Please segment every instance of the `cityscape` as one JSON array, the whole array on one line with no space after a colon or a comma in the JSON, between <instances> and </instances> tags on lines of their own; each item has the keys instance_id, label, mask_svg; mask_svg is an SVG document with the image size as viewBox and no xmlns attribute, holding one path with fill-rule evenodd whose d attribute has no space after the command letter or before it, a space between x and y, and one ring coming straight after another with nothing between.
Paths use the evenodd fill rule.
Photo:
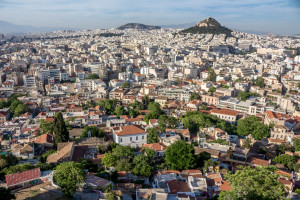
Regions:
<instances>
[{"instance_id":1,"label":"cityscape","mask_svg":"<svg viewBox=\"0 0 300 200\"><path fill-rule=\"evenodd\" d=\"M156 17L145 19L137 14L131 22L108 28L80 25L79 20L77 27L63 18L60 25L53 14L53 23L41 27L25 14L27 4L14 0L11 4L3 0L3 10L12 6L24 6L19 16L29 20L27 24L20 25L22 20L12 17L10 22L4 10L0 23L0 200L64 199L93 200L103 199L116 200L259 200L300 199L300 34L299 23L293 23L298 17L291 19L292 26L289 30L276 25L276 18L264 28L257 28L269 20L266 16L254 26L249 22L249 27L230 28L227 16L221 17L216 13L198 18L198 22L188 23L183 20L177 23L162 16L161 21L151 23ZM270 8L284 5L283 13L288 6L280 0L268 0ZM289 0L293 10L300 9L298 2ZM49 3L50 8L45 8L45 23L47 14L52 8ZM239 5L251 8L262 4ZM116 23L112 17L112 24L123 22L123 18ZM98 4L89 0L92 6ZM184 6L191 5L189 0ZM291 16L282 16L283 20ZM236 12L232 7L232 15Z\"/></svg>"}]
</instances>

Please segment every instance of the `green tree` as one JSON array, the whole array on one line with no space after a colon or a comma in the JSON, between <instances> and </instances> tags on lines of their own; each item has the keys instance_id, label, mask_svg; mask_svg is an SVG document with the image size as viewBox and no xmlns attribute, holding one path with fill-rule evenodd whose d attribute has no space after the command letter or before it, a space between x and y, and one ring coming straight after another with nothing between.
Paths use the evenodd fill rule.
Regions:
<instances>
[{"instance_id":1,"label":"green tree","mask_svg":"<svg viewBox=\"0 0 300 200\"><path fill-rule=\"evenodd\" d=\"M267 167L259 167L253 168L249 167L245 167L241 170L237 170L234 174L228 174L227 177L233 190L229 191L221 191L219 198L221 200L239 200L243 199L252 200L258 200L256 199L264 200L285 199L285 189L284 185L277 180L279 175L275 173Z\"/></svg>"},{"instance_id":2,"label":"green tree","mask_svg":"<svg viewBox=\"0 0 300 200\"><path fill-rule=\"evenodd\" d=\"M124 88L130 88L130 83L128 82L123 82L121 87Z\"/></svg>"},{"instance_id":3,"label":"green tree","mask_svg":"<svg viewBox=\"0 0 300 200\"><path fill-rule=\"evenodd\" d=\"M104 130L97 128L99 127L93 126L85 126L81 136L81 138L89 137L88 136L89 131L91 133L91 137L98 137L102 138L103 136L105 139L106 135L104 131Z\"/></svg>"},{"instance_id":4,"label":"green tree","mask_svg":"<svg viewBox=\"0 0 300 200\"><path fill-rule=\"evenodd\" d=\"M250 93L243 91L242 91L238 93L238 99L244 101L245 101L250 97Z\"/></svg>"},{"instance_id":5,"label":"green tree","mask_svg":"<svg viewBox=\"0 0 300 200\"><path fill-rule=\"evenodd\" d=\"M190 101L197 100L201 99L200 98L199 94L197 92L193 92L190 96Z\"/></svg>"},{"instance_id":6,"label":"green tree","mask_svg":"<svg viewBox=\"0 0 300 200\"><path fill-rule=\"evenodd\" d=\"M41 121L40 119L40 127L43 133L48 133L53 134L54 126L52 122L46 122L46 121L42 119Z\"/></svg>"},{"instance_id":7,"label":"green tree","mask_svg":"<svg viewBox=\"0 0 300 200\"><path fill-rule=\"evenodd\" d=\"M216 78L217 76L215 72L211 67L208 71L208 76L206 80L209 81L216 82Z\"/></svg>"},{"instance_id":8,"label":"green tree","mask_svg":"<svg viewBox=\"0 0 300 200\"><path fill-rule=\"evenodd\" d=\"M148 177L151 176L153 167L150 165L150 161L151 162L149 158L142 154L138 154L140 155L135 156L133 160L134 167L132 171L135 175Z\"/></svg>"},{"instance_id":9,"label":"green tree","mask_svg":"<svg viewBox=\"0 0 300 200\"><path fill-rule=\"evenodd\" d=\"M70 198L71 197L76 193L76 191L79 187L84 181L85 177L85 175L84 171L80 168L80 164L73 162L66 162L59 165L58 165L54 173L54 178L55 182L59 185L64 195Z\"/></svg>"},{"instance_id":10,"label":"green tree","mask_svg":"<svg viewBox=\"0 0 300 200\"><path fill-rule=\"evenodd\" d=\"M139 112L137 110L133 109L129 109L129 113L130 117L135 118L137 115L138 117Z\"/></svg>"},{"instance_id":11,"label":"green tree","mask_svg":"<svg viewBox=\"0 0 300 200\"><path fill-rule=\"evenodd\" d=\"M259 88L264 88L265 84L264 83L264 79L262 77L258 77L256 82L255 85L261 87Z\"/></svg>"},{"instance_id":12,"label":"green tree","mask_svg":"<svg viewBox=\"0 0 300 200\"><path fill-rule=\"evenodd\" d=\"M133 158L134 156L134 149L129 146L125 146L117 145L116 148L113 149L113 153L116 157L120 159L121 158Z\"/></svg>"},{"instance_id":13,"label":"green tree","mask_svg":"<svg viewBox=\"0 0 300 200\"><path fill-rule=\"evenodd\" d=\"M273 160L274 162L283 164L284 165L289 168L290 168L289 165L290 167L292 163L292 165L295 164L295 157L285 154L281 154L283 155L276 156Z\"/></svg>"},{"instance_id":14,"label":"green tree","mask_svg":"<svg viewBox=\"0 0 300 200\"><path fill-rule=\"evenodd\" d=\"M41 155L43 156L40 157L40 161L43 163L45 163L47 159L48 156L52 154L58 152L55 150L50 150L48 151Z\"/></svg>"},{"instance_id":15,"label":"green tree","mask_svg":"<svg viewBox=\"0 0 300 200\"><path fill-rule=\"evenodd\" d=\"M116 164L115 169L118 171L125 171L127 172L131 170L132 166L130 160L126 158L121 158L121 159L116 161Z\"/></svg>"},{"instance_id":16,"label":"green tree","mask_svg":"<svg viewBox=\"0 0 300 200\"><path fill-rule=\"evenodd\" d=\"M61 142L67 142L69 139L69 131L68 131L63 118L62 114L60 113L61 112L57 113L54 119L54 127L53 131L54 133L54 138L55 144L57 144Z\"/></svg>"},{"instance_id":17,"label":"green tree","mask_svg":"<svg viewBox=\"0 0 300 200\"><path fill-rule=\"evenodd\" d=\"M157 143L159 138L158 131L156 128L148 128L147 131L147 142L148 144Z\"/></svg>"},{"instance_id":18,"label":"green tree","mask_svg":"<svg viewBox=\"0 0 300 200\"><path fill-rule=\"evenodd\" d=\"M155 151L154 150L149 148L145 148L144 151L149 158L149 159L153 159L155 155Z\"/></svg>"},{"instance_id":19,"label":"green tree","mask_svg":"<svg viewBox=\"0 0 300 200\"><path fill-rule=\"evenodd\" d=\"M101 162L102 165L106 167L116 166L114 165L116 165L117 157L111 153L105 153L105 154Z\"/></svg>"},{"instance_id":20,"label":"green tree","mask_svg":"<svg viewBox=\"0 0 300 200\"><path fill-rule=\"evenodd\" d=\"M116 114L119 119L120 117L120 116L125 114L126 112L123 106L117 106L115 109L115 114Z\"/></svg>"},{"instance_id":21,"label":"green tree","mask_svg":"<svg viewBox=\"0 0 300 200\"><path fill-rule=\"evenodd\" d=\"M207 91L212 93L216 92L216 88L212 86L212 87Z\"/></svg>"},{"instance_id":22,"label":"green tree","mask_svg":"<svg viewBox=\"0 0 300 200\"><path fill-rule=\"evenodd\" d=\"M293 140L293 145L295 149L295 151L300 151L300 138L293 138L292 142Z\"/></svg>"},{"instance_id":23,"label":"green tree","mask_svg":"<svg viewBox=\"0 0 300 200\"><path fill-rule=\"evenodd\" d=\"M243 136L247 136L250 134L257 140L261 140L262 138L270 136L269 135L269 127L260 122L259 121L257 117L253 116L246 117L248 118L238 120L237 131L238 135Z\"/></svg>"},{"instance_id":24,"label":"green tree","mask_svg":"<svg viewBox=\"0 0 300 200\"><path fill-rule=\"evenodd\" d=\"M144 107L148 107L150 100L149 101L149 97L150 96L147 95L143 96L142 101L142 103Z\"/></svg>"},{"instance_id":25,"label":"green tree","mask_svg":"<svg viewBox=\"0 0 300 200\"><path fill-rule=\"evenodd\" d=\"M203 167L205 162L206 161L211 159L211 154L207 152L203 151L205 152L201 152L198 156L197 154L196 159L197 167Z\"/></svg>"},{"instance_id":26,"label":"green tree","mask_svg":"<svg viewBox=\"0 0 300 200\"><path fill-rule=\"evenodd\" d=\"M14 100L10 105L10 110L13 114L14 113L16 108L17 108L19 104L20 104L22 103L18 100Z\"/></svg>"},{"instance_id":27,"label":"green tree","mask_svg":"<svg viewBox=\"0 0 300 200\"><path fill-rule=\"evenodd\" d=\"M109 193L105 195L105 199L110 200L117 200L118 199L116 195L117 194L112 193L114 192L109 192Z\"/></svg>"},{"instance_id":28,"label":"green tree","mask_svg":"<svg viewBox=\"0 0 300 200\"><path fill-rule=\"evenodd\" d=\"M99 75L97 74L90 74L87 79L99 79Z\"/></svg>"},{"instance_id":29,"label":"green tree","mask_svg":"<svg viewBox=\"0 0 300 200\"><path fill-rule=\"evenodd\" d=\"M189 169L193 168L196 164L194 154L194 150L192 146L193 145L188 144L184 141L183 140L179 140L169 146L165 153L165 162L169 168L169 169L176 170Z\"/></svg>"},{"instance_id":30,"label":"green tree","mask_svg":"<svg viewBox=\"0 0 300 200\"><path fill-rule=\"evenodd\" d=\"M16 199L15 195L11 192L11 189L3 187L0 187L1 200L7 200Z\"/></svg>"},{"instance_id":31,"label":"green tree","mask_svg":"<svg viewBox=\"0 0 300 200\"><path fill-rule=\"evenodd\" d=\"M19 104L18 105L15 109L14 112L14 117L16 117L20 116L20 115L25 113L29 111L29 110L28 106L23 103L21 103Z\"/></svg>"}]
</instances>

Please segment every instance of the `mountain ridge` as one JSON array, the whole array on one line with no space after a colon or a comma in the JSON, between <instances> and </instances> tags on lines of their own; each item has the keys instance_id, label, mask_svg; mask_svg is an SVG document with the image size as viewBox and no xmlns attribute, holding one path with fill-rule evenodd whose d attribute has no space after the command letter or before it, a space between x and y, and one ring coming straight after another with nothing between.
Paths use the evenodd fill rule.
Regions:
<instances>
[{"instance_id":1,"label":"mountain ridge","mask_svg":"<svg viewBox=\"0 0 300 200\"><path fill-rule=\"evenodd\" d=\"M146 30L150 30L161 29L161 27L160 26L144 25L146 24L136 23L127 23L127 24L119 26L117 29L122 30L131 29Z\"/></svg>"},{"instance_id":2,"label":"mountain ridge","mask_svg":"<svg viewBox=\"0 0 300 200\"><path fill-rule=\"evenodd\" d=\"M181 34L187 33L200 34L224 34L227 36L231 36L232 30L228 29L227 27L223 26L216 20L213 18L209 17L197 23L192 27L180 31Z\"/></svg>"}]
</instances>

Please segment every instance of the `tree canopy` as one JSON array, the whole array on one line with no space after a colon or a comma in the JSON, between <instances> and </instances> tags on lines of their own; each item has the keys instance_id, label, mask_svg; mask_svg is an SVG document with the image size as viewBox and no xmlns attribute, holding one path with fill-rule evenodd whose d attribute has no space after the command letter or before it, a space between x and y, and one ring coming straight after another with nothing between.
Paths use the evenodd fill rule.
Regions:
<instances>
[{"instance_id":1,"label":"tree canopy","mask_svg":"<svg viewBox=\"0 0 300 200\"><path fill-rule=\"evenodd\" d=\"M87 79L99 79L99 75L97 74L90 74Z\"/></svg>"},{"instance_id":2,"label":"tree canopy","mask_svg":"<svg viewBox=\"0 0 300 200\"><path fill-rule=\"evenodd\" d=\"M58 113L57 113L54 119L54 128L53 130L54 134L54 138L55 144L57 144L61 142L67 142L69 139L69 131L68 131L62 115L60 112Z\"/></svg>"},{"instance_id":3,"label":"tree canopy","mask_svg":"<svg viewBox=\"0 0 300 200\"><path fill-rule=\"evenodd\" d=\"M164 132L166 128L171 128L173 129L177 127L179 123L179 120L171 116L163 115L161 115L160 114L159 119L158 127L161 132Z\"/></svg>"},{"instance_id":4,"label":"tree canopy","mask_svg":"<svg viewBox=\"0 0 300 200\"><path fill-rule=\"evenodd\" d=\"M256 140L260 140L264 138L265 137L269 137L269 131L270 133L269 127L260 122L257 117L253 116L246 117L248 118L238 120L237 131L238 135L243 136L248 136L250 133Z\"/></svg>"},{"instance_id":5,"label":"tree canopy","mask_svg":"<svg viewBox=\"0 0 300 200\"><path fill-rule=\"evenodd\" d=\"M197 100L201 99L200 98L199 94L197 92L193 92L190 96L190 101Z\"/></svg>"},{"instance_id":6,"label":"tree canopy","mask_svg":"<svg viewBox=\"0 0 300 200\"><path fill-rule=\"evenodd\" d=\"M123 82L121 87L124 88L130 88L130 83L128 82Z\"/></svg>"},{"instance_id":7,"label":"tree canopy","mask_svg":"<svg viewBox=\"0 0 300 200\"><path fill-rule=\"evenodd\" d=\"M123 106L117 106L115 109L115 113L118 118L120 118L120 116L125 114L126 112L126 111Z\"/></svg>"},{"instance_id":8,"label":"tree canopy","mask_svg":"<svg viewBox=\"0 0 300 200\"><path fill-rule=\"evenodd\" d=\"M196 164L194 154L194 148L189 144L182 140L179 140L169 146L165 153L165 162L169 169L175 170L192 169Z\"/></svg>"},{"instance_id":9,"label":"tree canopy","mask_svg":"<svg viewBox=\"0 0 300 200\"><path fill-rule=\"evenodd\" d=\"M233 174L228 174L227 177L233 190L229 191L222 191L220 194L219 199L224 200L238 200L242 199L253 200L258 200L256 199L264 200L285 199L285 186L276 179L280 176L268 168L260 166L255 168L247 167L242 168L242 170L238 170Z\"/></svg>"},{"instance_id":10,"label":"tree canopy","mask_svg":"<svg viewBox=\"0 0 300 200\"><path fill-rule=\"evenodd\" d=\"M159 138L158 131L156 128L148 128L147 131L147 143L149 144L153 143L157 143Z\"/></svg>"},{"instance_id":11,"label":"tree canopy","mask_svg":"<svg viewBox=\"0 0 300 200\"><path fill-rule=\"evenodd\" d=\"M206 80L209 81L216 82L216 78L217 76L215 72L211 67L208 71L208 76Z\"/></svg>"},{"instance_id":12,"label":"tree canopy","mask_svg":"<svg viewBox=\"0 0 300 200\"><path fill-rule=\"evenodd\" d=\"M148 157L142 154L138 154L140 155L135 156L133 160L134 167L132 171L135 175L148 177L151 176L153 167L150 164L151 161L150 160Z\"/></svg>"},{"instance_id":13,"label":"tree canopy","mask_svg":"<svg viewBox=\"0 0 300 200\"><path fill-rule=\"evenodd\" d=\"M105 154L101 162L102 165L106 167L116 166L114 165L116 165L117 157L111 153L105 153Z\"/></svg>"},{"instance_id":14,"label":"tree canopy","mask_svg":"<svg viewBox=\"0 0 300 200\"><path fill-rule=\"evenodd\" d=\"M113 153L118 159L123 158L133 158L134 156L134 150L133 148L129 146L124 146L118 145L113 149Z\"/></svg>"},{"instance_id":15,"label":"tree canopy","mask_svg":"<svg viewBox=\"0 0 300 200\"><path fill-rule=\"evenodd\" d=\"M104 131L104 130L97 128L99 127L93 126L85 126L81 136L81 138L88 137L88 133L90 132L91 133L91 137L102 137L100 138L104 137L105 139L106 135Z\"/></svg>"},{"instance_id":16,"label":"tree canopy","mask_svg":"<svg viewBox=\"0 0 300 200\"><path fill-rule=\"evenodd\" d=\"M261 87L259 88L264 88L265 84L264 83L264 79L262 77L258 77L256 81L255 85Z\"/></svg>"},{"instance_id":17,"label":"tree canopy","mask_svg":"<svg viewBox=\"0 0 300 200\"><path fill-rule=\"evenodd\" d=\"M76 192L80 185L84 181L85 177L85 175L84 171L80 168L80 164L73 162L66 162L59 165L58 165L54 173L54 177L55 181L60 187L64 195L68 197L72 197Z\"/></svg>"}]
</instances>

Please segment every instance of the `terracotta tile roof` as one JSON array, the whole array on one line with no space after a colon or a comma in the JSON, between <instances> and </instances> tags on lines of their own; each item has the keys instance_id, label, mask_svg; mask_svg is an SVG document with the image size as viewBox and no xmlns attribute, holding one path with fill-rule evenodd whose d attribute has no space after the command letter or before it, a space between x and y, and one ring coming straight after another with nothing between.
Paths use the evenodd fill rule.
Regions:
<instances>
[{"instance_id":1,"label":"terracotta tile roof","mask_svg":"<svg viewBox=\"0 0 300 200\"><path fill-rule=\"evenodd\" d=\"M47 133L45 134L43 134L39 136L32 139L31 141L35 143L42 144L48 143L52 143L54 142L53 137L53 136Z\"/></svg>"},{"instance_id":2,"label":"terracotta tile roof","mask_svg":"<svg viewBox=\"0 0 300 200\"><path fill-rule=\"evenodd\" d=\"M72 142L66 142L66 145L62 148L56 153L54 153L48 156L47 159L46 163L50 164L51 163L57 163L66 161L70 161L71 159L71 152L74 147L74 143ZM59 142L58 144L60 144Z\"/></svg>"},{"instance_id":3,"label":"terracotta tile roof","mask_svg":"<svg viewBox=\"0 0 300 200\"><path fill-rule=\"evenodd\" d=\"M167 148L167 146L162 143L154 143L152 144L144 144L143 146L146 148L153 149L151 150L158 151L165 151Z\"/></svg>"},{"instance_id":4,"label":"terracotta tile roof","mask_svg":"<svg viewBox=\"0 0 300 200\"><path fill-rule=\"evenodd\" d=\"M116 135L121 136L125 135L140 134L146 133L146 131L145 130L140 127L142 126L134 125L126 125L128 126L123 126L119 127L122 129L120 131L116 131Z\"/></svg>"},{"instance_id":5,"label":"terracotta tile roof","mask_svg":"<svg viewBox=\"0 0 300 200\"><path fill-rule=\"evenodd\" d=\"M289 119L290 117L290 116L286 114L278 113L270 111L266 111L265 113L268 117L269 118L271 119L274 118L281 120L285 119Z\"/></svg>"},{"instance_id":6,"label":"terracotta tile roof","mask_svg":"<svg viewBox=\"0 0 300 200\"><path fill-rule=\"evenodd\" d=\"M214 113L220 114L233 116L237 116L239 113L238 111L227 109L212 109L211 111L212 115Z\"/></svg>"},{"instance_id":7,"label":"terracotta tile roof","mask_svg":"<svg viewBox=\"0 0 300 200\"><path fill-rule=\"evenodd\" d=\"M187 183L185 182L174 180L170 181L167 182L167 183L169 187L170 191L169 194L175 194L185 192L190 192L190 189Z\"/></svg>"},{"instance_id":8,"label":"terracotta tile roof","mask_svg":"<svg viewBox=\"0 0 300 200\"><path fill-rule=\"evenodd\" d=\"M257 158L252 157L248 157L246 161L246 162L254 165L258 165L267 166L269 165L269 161L267 160L265 160Z\"/></svg>"},{"instance_id":9,"label":"terracotta tile roof","mask_svg":"<svg viewBox=\"0 0 300 200\"><path fill-rule=\"evenodd\" d=\"M84 158L85 153L88 151L88 146L75 146L74 149L72 157L72 161L76 161L75 162L79 161L83 158Z\"/></svg>"},{"instance_id":10,"label":"terracotta tile roof","mask_svg":"<svg viewBox=\"0 0 300 200\"><path fill-rule=\"evenodd\" d=\"M166 132L175 132L175 133L187 136L191 134L190 133L188 129L166 129Z\"/></svg>"},{"instance_id":11,"label":"terracotta tile roof","mask_svg":"<svg viewBox=\"0 0 300 200\"><path fill-rule=\"evenodd\" d=\"M223 181L221 185L219 186L222 191L231 191L232 188L231 187L227 181Z\"/></svg>"},{"instance_id":12,"label":"terracotta tile roof","mask_svg":"<svg viewBox=\"0 0 300 200\"><path fill-rule=\"evenodd\" d=\"M11 186L28 181L32 180L37 179L40 177L40 168L34 168L36 169L32 169L25 171L16 173L8 175L5 176L6 180L7 186Z\"/></svg>"}]
</instances>

